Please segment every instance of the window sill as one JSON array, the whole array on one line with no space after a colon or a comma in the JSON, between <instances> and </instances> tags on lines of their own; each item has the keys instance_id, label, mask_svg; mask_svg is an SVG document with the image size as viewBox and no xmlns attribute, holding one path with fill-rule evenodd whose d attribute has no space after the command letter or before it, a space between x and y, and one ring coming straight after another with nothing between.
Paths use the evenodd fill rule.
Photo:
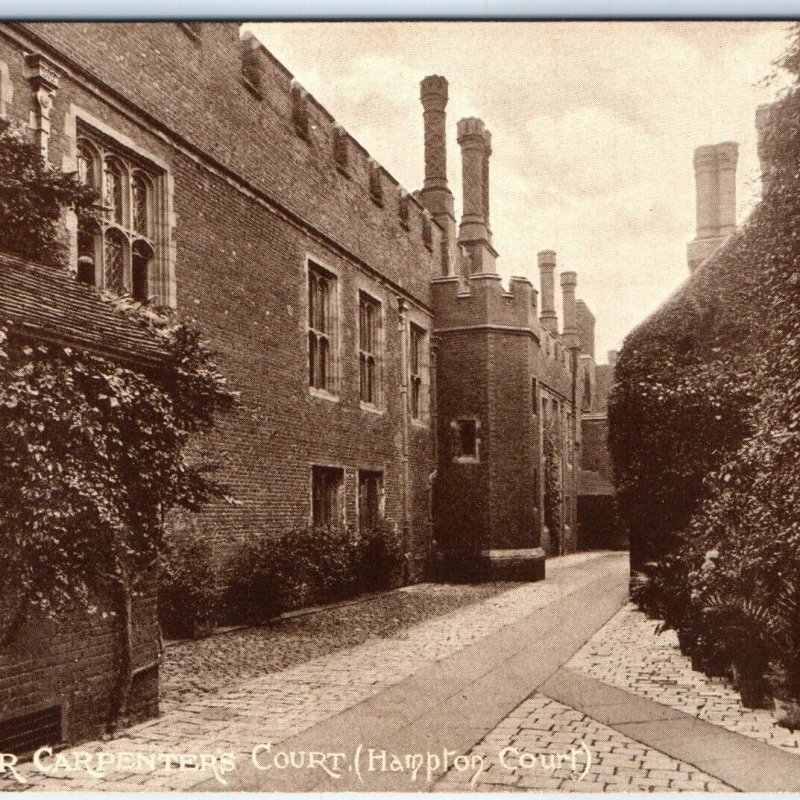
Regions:
<instances>
[{"instance_id":1,"label":"window sill","mask_svg":"<svg viewBox=\"0 0 800 800\"><path fill-rule=\"evenodd\" d=\"M324 390L313 387L309 387L309 393L311 397L318 399L325 400L329 402L339 403L341 398L325 390Z\"/></svg>"},{"instance_id":2,"label":"window sill","mask_svg":"<svg viewBox=\"0 0 800 800\"><path fill-rule=\"evenodd\" d=\"M385 410L371 403L360 401L359 405L362 411L381 416L385 414Z\"/></svg>"},{"instance_id":3,"label":"window sill","mask_svg":"<svg viewBox=\"0 0 800 800\"><path fill-rule=\"evenodd\" d=\"M452 459L454 463L463 464L479 464L481 460L477 457L473 456L456 456Z\"/></svg>"},{"instance_id":4,"label":"window sill","mask_svg":"<svg viewBox=\"0 0 800 800\"><path fill-rule=\"evenodd\" d=\"M430 428L429 423L421 419L411 418L411 425L420 429L427 430Z\"/></svg>"}]
</instances>

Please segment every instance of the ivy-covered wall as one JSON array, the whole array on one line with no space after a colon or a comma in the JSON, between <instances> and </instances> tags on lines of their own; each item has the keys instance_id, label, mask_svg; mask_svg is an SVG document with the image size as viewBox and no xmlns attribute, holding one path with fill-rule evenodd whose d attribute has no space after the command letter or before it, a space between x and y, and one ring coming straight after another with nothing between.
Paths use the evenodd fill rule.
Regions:
<instances>
[{"instance_id":1,"label":"ivy-covered wall","mask_svg":"<svg viewBox=\"0 0 800 800\"><path fill-rule=\"evenodd\" d=\"M697 535L716 529L720 536L752 535L756 526L788 544L798 533L797 507L800 496L800 184L800 89L796 85L771 107L759 152L766 166L764 198L742 228L719 252L699 268L673 297L627 337L618 360L609 409L609 442L616 475L619 516L630 535L633 570L675 548L677 534L690 529ZM796 77L800 72L800 42L797 34L783 65Z\"/></svg>"}]
</instances>

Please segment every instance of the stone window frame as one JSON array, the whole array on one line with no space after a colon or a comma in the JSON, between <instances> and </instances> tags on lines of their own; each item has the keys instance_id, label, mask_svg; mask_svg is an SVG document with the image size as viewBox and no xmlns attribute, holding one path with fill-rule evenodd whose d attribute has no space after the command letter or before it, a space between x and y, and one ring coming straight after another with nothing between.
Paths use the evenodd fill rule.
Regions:
<instances>
[{"instance_id":1,"label":"stone window frame","mask_svg":"<svg viewBox=\"0 0 800 800\"><path fill-rule=\"evenodd\" d=\"M408 395L408 411L412 425L428 428L430 421L430 358L431 324L428 320L424 320L421 313L415 313L413 307L409 309L406 330L408 353L407 365ZM412 348L415 330L419 336L420 345L417 351L417 364L418 372L413 372L414 360L412 356ZM415 384L417 393L417 409L414 408L414 402Z\"/></svg>"},{"instance_id":2,"label":"stone window frame","mask_svg":"<svg viewBox=\"0 0 800 800\"><path fill-rule=\"evenodd\" d=\"M347 523L346 481L346 469L338 464L312 463L310 467L310 494L309 523L312 528L332 526L336 525L344 527ZM335 519L320 522L318 512L319 508L318 503L319 494L317 481L334 475L338 478L335 488Z\"/></svg>"},{"instance_id":3,"label":"stone window frame","mask_svg":"<svg viewBox=\"0 0 800 800\"><path fill-rule=\"evenodd\" d=\"M385 335L384 304L376 295L359 285L356 291L357 307L358 311L357 340L359 387L359 403L362 410L382 412L384 407L384 391ZM362 328L363 318L361 306L366 303L377 309L375 337L372 351L363 350ZM374 361L374 392L372 401L365 400L362 393L362 362L365 357L372 357Z\"/></svg>"},{"instance_id":4,"label":"stone window frame","mask_svg":"<svg viewBox=\"0 0 800 800\"><path fill-rule=\"evenodd\" d=\"M454 418L450 423L451 437L451 449L452 459L454 463L465 464L480 464L481 425L480 420L474 416L465 415ZM467 453L461 452L462 434L463 427L465 423L469 423L473 428L473 433L472 438L474 443L474 447L471 453Z\"/></svg>"},{"instance_id":5,"label":"stone window frame","mask_svg":"<svg viewBox=\"0 0 800 800\"><path fill-rule=\"evenodd\" d=\"M341 283L339 272L324 261L313 255L307 255L305 261L305 281L304 285L306 380L309 392L313 397L338 402L340 390L340 300ZM310 326L310 295L311 279L314 272L327 277L332 284L332 290L329 294L328 316L330 320L330 328L326 331L318 331ZM310 337L312 333L326 336L328 340L329 363L327 389L313 385L311 373L311 354Z\"/></svg>"},{"instance_id":6,"label":"stone window frame","mask_svg":"<svg viewBox=\"0 0 800 800\"><path fill-rule=\"evenodd\" d=\"M154 299L153 305L177 309L176 258L174 196L174 178L167 162L142 146L131 138L76 104L71 103L65 115L63 131L67 146L62 161L62 169L67 172L77 172L79 139L83 133L100 138L112 150L136 163L157 173L152 205L153 231L152 241L155 257L150 267L148 279L148 296ZM69 210L66 214L65 225L68 236L70 269L76 273L78 268L78 222L75 213Z\"/></svg>"}]
</instances>

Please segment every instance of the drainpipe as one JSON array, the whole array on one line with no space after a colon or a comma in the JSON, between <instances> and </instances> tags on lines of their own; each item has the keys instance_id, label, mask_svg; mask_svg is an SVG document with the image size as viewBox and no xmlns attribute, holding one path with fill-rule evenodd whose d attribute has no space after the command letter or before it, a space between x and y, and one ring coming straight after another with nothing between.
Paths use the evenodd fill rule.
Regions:
<instances>
[{"instance_id":1,"label":"drainpipe","mask_svg":"<svg viewBox=\"0 0 800 800\"><path fill-rule=\"evenodd\" d=\"M429 385L430 429L432 433L432 460L434 467L428 476L429 500L429 524L432 540L434 537L434 484L438 474L438 429L436 381L436 375L438 351L438 340L435 336L431 338L429 373Z\"/></svg>"},{"instance_id":2,"label":"drainpipe","mask_svg":"<svg viewBox=\"0 0 800 800\"><path fill-rule=\"evenodd\" d=\"M403 569L403 583L408 584L409 580L410 504L409 445L409 390L408 359L408 334L406 301L398 296L398 331L401 344L401 375L400 390L402 414L402 433L401 456L402 478L401 483L402 505L402 544L404 556Z\"/></svg>"}]
</instances>

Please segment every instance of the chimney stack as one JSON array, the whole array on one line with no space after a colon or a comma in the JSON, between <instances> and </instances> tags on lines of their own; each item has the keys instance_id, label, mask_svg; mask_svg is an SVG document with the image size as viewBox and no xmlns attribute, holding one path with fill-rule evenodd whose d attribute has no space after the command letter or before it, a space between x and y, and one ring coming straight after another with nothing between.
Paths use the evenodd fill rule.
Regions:
<instances>
[{"instance_id":1,"label":"chimney stack","mask_svg":"<svg viewBox=\"0 0 800 800\"><path fill-rule=\"evenodd\" d=\"M420 96L424 112L424 142L425 174L424 185L418 196L420 201L445 232L444 255L444 275L453 274L455 260L456 229L453 196L448 186L446 150L446 107L448 99L448 83L445 77L431 74L422 80L420 86Z\"/></svg>"},{"instance_id":2,"label":"chimney stack","mask_svg":"<svg viewBox=\"0 0 800 800\"><path fill-rule=\"evenodd\" d=\"M688 245L687 254L689 267L692 272L718 249L736 228L736 168L738 157L738 144L733 141L699 147L695 150L694 161L696 192L696 238Z\"/></svg>"},{"instance_id":3,"label":"chimney stack","mask_svg":"<svg viewBox=\"0 0 800 800\"><path fill-rule=\"evenodd\" d=\"M538 252L538 265L540 273L541 306L540 319L540 324L554 336L558 336L558 323L555 309L554 286L554 272L556 264L556 254L552 249Z\"/></svg>"},{"instance_id":4,"label":"chimney stack","mask_svg":"<svg viewBox=\"0 0 800 800\"><path fill-rule=\"evenodd\" d=\"M578 334L575 291L577 284L577 274L573 271L561 272L560 283L562 291L563 313L563 329L561 340L566 349L577 349L580 343Z\"/></svg>"},{"instance_id":5,"label":"chimney stack","mask_svg":"<svg viewBox=\"0 0 800 800\"><path fill-rule=\"evenodd\" d=\"M576 300L577 328L582 352L588 355L593 359L595 358L595 318L585 302L582 300Z\"/></svg>"},{"instance_id":6,"label":"chimney stack","mask_svg":"<svg viewBox=\"0 0 800 800\"><path fill-rule=\"evenodd\" d=\"M458 142L462 151L462 176L463 212L459 230L458 242L466 249L468 263L466 270L469 274L486 273L496 273L495 262L497 255L491 243L491 233L488 226L489 198L489 176L490 136L482 120L475 118L466 118L459 121L457 126Z\"/></svg>"},{"instance_id":7,"label":"chimney stack","mask_svg":"<svg viewBox=\"0 0 800 800\"><path fill-rule=\"evenodd\" d=\"M617 362L619 354L617 350L609 350L607 354L608 358L608 362L611 366L615 366Z\"/></svg>"}]
</instances>

